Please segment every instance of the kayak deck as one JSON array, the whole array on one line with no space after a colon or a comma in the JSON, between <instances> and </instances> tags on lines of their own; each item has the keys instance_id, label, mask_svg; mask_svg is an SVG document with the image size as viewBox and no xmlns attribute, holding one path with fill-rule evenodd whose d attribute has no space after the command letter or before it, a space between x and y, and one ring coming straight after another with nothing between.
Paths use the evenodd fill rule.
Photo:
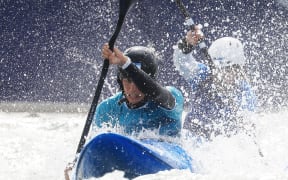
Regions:
<instances>
[{"instance_id":1,"label":"kayak deck","mask_svg":"<svg viewBox=\"0 0 288 180\"><path fill-rule=\"evenodd\" d=\"M76 165L75 176L77 180L93 177L100 177L107 173L117 170L125 172L125 177L132 178L143 175L156 173L160 171L174 169L188 169L192 170L192 160L181 147L175 144L151 139L147 139L139 141L118 134L110 133L104 133L95 137L85 146L81 152Z\"/></svg>"}]
</instances>

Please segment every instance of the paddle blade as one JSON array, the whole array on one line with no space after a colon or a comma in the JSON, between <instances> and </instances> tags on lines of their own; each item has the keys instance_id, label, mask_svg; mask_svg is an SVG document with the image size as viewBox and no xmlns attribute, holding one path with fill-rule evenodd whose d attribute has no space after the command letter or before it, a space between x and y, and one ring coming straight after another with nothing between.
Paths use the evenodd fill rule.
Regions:
<instances>
[{"instance_id":1,"label":"paddle blade","mask_svg":"<svg viewBox=\"0 0 288 180\"><path fill-rule=\"evenodd\" d=\"M116 40L123 24L125 17L127 13L131 8L137 1L138 0L119 0L119 17L115 31L112 36L111 39L110 38L108 45L109 43L109 47L112 51Z\"/></svg>"},{"instance_id":2,"label":"paddle blade","mask_svg":"<svg viewBox=\"0 0 288 180\"><path fill-rule=\"evenodd\" d=\"M119 9L120 7L119 12L119 16L125 16L128 11L129 11L132 6L134 6L137 1L138 0L120 0L119 5L120 6Z\"/></svg>"}]
</instances>

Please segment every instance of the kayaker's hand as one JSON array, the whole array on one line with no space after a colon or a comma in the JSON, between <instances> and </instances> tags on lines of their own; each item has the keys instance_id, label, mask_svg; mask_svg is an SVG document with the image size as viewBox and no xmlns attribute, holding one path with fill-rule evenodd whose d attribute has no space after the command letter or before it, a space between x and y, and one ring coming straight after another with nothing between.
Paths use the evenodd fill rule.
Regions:
<instances>
[{"instance_id":1,"label":"kayaker's hand","mask_svg":"<svg viewBox=\"0 0 288 180\"><path fill-rule=\"evenodd\" d=\"M186 39L187 43L194 46L198 44L204 37L204 35L202 31L201 32L202 26L200 25L196 25L194 30L189 30L186 35Z\"/></svg>"},{"instance_id":2,"label":"kayaker's hand","mask_svg":"<svg viewBox=\"0 0 288 180\"><path fill-rule=\"evenodd\" d=\"M106 42L103 46L102 51L102 57L106 59L108 59L110 64L122 65L125 64L128 59L128 57L123 54L123 52L118 49L119 48L114 47L112 52L109 48L108 42L107 44Z\"/></svg>"},{"instance_id":3,"label":"kayaker's hand","mask_svg":"<svg viewBox=\"0 0 288 180\"><path fill-rule=\"evenodd\" d=\"M68 163L66 167L65 166L64 174L65 180L70 180L69 174L72 170L75 164L75 162L70 163L72 162Z\"/></svg>"}]
</instances>

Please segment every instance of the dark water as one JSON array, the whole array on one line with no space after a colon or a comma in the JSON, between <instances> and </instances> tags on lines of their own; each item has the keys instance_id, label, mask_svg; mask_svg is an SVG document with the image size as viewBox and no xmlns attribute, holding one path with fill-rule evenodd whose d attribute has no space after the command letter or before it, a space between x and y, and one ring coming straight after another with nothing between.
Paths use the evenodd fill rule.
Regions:
<instances>
[{"instance_id":1,"label":"dark water","mask_svg":"<svg viewBox=\"0 0 288 180\"><path fill-rule=\"evenodd\" d=\"M118 16L118 0L112 0L63 0L31 1L19 0L2 0L0 6L0 101L47 101L89 103L92 99L101 70L103 61L100 55L100 49L103 43L107 42L114 31ZM280 107L287 104L288 100L287 93L288 72L287 63L287 31L287 7L272 0L268 1L257 1L241 0L237 1L219 0L185 1L184 1L195 22L204 25L203 30L206 36L208 46L215 39L225 36L233 36L239 38L244 43L248 62L247 68L248 75L257 93L259 106L264 107ZM129 12L116 44L123 50L130 46L137 45L150 45L160 52L162 59L159 79L163 85L174 85L189 95L189 88L186 83L173 68L171 60L172 56L172 47L179 38L183 37L187 28L183 25L184 19L176 4L170 0L163 1L153 0L142 0ZM111 67L103 89L101 99L105 98L117 91L114 68Z\"/></svg>"}]
</instances>

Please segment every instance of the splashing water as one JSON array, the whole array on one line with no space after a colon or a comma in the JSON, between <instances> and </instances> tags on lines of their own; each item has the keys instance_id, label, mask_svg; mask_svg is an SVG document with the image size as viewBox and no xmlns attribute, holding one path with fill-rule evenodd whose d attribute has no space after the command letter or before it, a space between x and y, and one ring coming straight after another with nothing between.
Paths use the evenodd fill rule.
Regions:
<instances>
[{"instance_id":1,"label":"splashing water","mask_svg":"<svg viewBox=\"0 0 288 180\"><path fill-rule=\"evenodd\" d=\"M216 0L208 7L206 1L185 1L196 23L204 23L204 30L208 43L220 37L231 36L239 37L245 45L247 51L248 65L248 75L252 82L259 98L259 106L265 110L271 107L279 111L275 112L261 112L251 117L256 126L255 136L251 137L244 134L239 134L228 138L219 136L211 142L196 143L194 138L183 139L182 144L193 158L197 172L192 174L188 171L175 170L160 172L156 174L138 177L137 180L169 179L222 180L288 179L288 110L283 108L287 102L287 16L288 0L264 1L230 1ZM50 2L26 3L20 0L2 2L0 9L2 30L0 37L2 43L1 47L0 67L1 71L0 94L1 100L56 101L90 102L99 72L102 62L100 55L100 46L109 39L115 24L117 4L112 1L89 1L85 0L59 1L57 5ZM63 179L63 171L66 164L74 159L76 148L87 113L74 113L38 113L5 111L1 106L0 111L0 156L0 171L1 179L18 179L22 180L39 179L44 180ZM136 44L145 45L150 44L163 55L159 80L162 84L175 85L189 98L187 85L172 67L171 62L172 46L183 36L185 29L182 18L173 1L153 1L155 6L150 9L144 4L140 4L130 13L134 16L128 16L129 20L125 22L121 35L117 41L117 45L123 49ZM116 79L112 74L108 76L103 92L103 98L115 93L117 87L111 86ZM102 179L123 179L123 172L118 171L105 175ZM279 10L274 10L279 3Z\"/></svg>"},{"instance_id":2,"label":"splashing water","mask_svg":"<svg viewBox=\"0 0 288 180\"><path fill-rule=\"evenodd\" d=\"M195 139L191 138L182 140L183 146L189 153L193 157L196 173L193 174L186 170L173 170L160 172L156 174L137 177L136 180L153 179L187 179L208 180L213 179L220 180L237 179L241 180L264 179L279 179L283 180L288 178L288 131L288 110L284 109L278 112L271 112L255 114L252 118L256 125L255 139L244 134L235 135L229 138L218 136L211 142L195 143ZM0 112L0 124L1 140L0 150L1 154L0 169L2 179L40 179L44 180L57 179L63 179L63 171L68 162L73 160L75 154L76 148L87 113L54 113ZM108 174L100 179L125 179L122 172L117 171ZM259 149L261 149L264 157L259 156Z\"/></svg>"},{"instance_id":3,"label":"splashing water","mask_svg":"<svg viewBox=\"0 0 288 180\"><path fill-rule=\"evenodd\" d=\"M186 170L175 170L160 172L156 174L143 176L136 178L137 180L150 179L175 179L208 180L212 179L215 180L237 179L241 180L260 179L279 179L283 180L288 178L288 159L287 155L288 143L287 137L288 133L285 129L288 129L288 123L284 120L288 118L287 109L276 113L268 113L256 114L252 118L257 127L257 132L255 132L255 137L248 136L245 134L240 134L230 137L230 138L218 136L212 142L192 143L196 140L192 138L184 140L182 143L185 148L193 158L196 172L193 174ZM122 175L118 170L103 177L103 179L108 179L112 177L118 177Z\"/></svg>"}]
</instances>

